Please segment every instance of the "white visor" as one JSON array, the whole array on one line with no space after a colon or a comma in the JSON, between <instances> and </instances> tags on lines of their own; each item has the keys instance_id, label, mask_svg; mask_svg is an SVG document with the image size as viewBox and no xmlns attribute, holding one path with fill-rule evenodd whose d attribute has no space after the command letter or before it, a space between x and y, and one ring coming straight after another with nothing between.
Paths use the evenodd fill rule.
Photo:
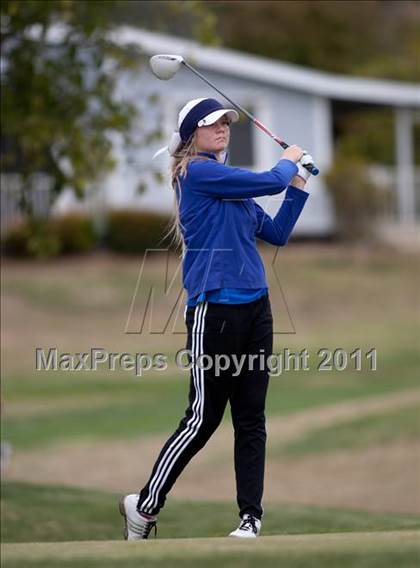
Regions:
<instances>
[{"instance_id":1,"label":"white visor","mask_svg":"<svg viewBox=\"0 0 420 568\"><path fill-rule=\"evenodd\" d=\"M198 120L197 127L207 126L211 125L218 121L223 115L227 115L231 122L237 122L239 119L239 115L237 111L232 109L221 109L214 111L209 114L199 121Z\"/></svg>"}]
</instances>

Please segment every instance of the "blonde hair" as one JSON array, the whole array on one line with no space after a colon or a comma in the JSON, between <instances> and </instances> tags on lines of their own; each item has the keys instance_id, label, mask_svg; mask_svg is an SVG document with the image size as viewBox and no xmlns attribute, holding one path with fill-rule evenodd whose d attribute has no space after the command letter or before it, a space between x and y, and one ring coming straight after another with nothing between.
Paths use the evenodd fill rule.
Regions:
<instances>
[{"instance_id":1,"label":"blonde hair","mask_svg":"<svg viewBox=\"0 0 420 568\"><path fill-rule=\"evenodd\" d=\"M180 205L182 196L181 189L181 185L179 182L179 176L186 176L188 165L191 160L197 157L201 159L209 159L203 156L198 156L198 150L196 144L196 135L197 131L195 131L189 140L185 143L181 144L173 158L170 168L171 184L174 194L174 215L167 226L167 230L162 240L171 236L170 245L175 245L176 250L181 249L183 257L185 247L185 243L181 229L182 225L180 219ZM175 192L176 185L178 187L179 201Z\"/></svg>"}]
</instances>

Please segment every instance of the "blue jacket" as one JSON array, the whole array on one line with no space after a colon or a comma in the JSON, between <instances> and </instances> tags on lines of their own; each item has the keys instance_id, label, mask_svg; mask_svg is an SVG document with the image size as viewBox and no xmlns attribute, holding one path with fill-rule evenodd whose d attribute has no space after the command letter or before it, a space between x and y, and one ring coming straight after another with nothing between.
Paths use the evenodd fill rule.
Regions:
<instances>
[{"instance_id":1,"label":"blue jacket","mask_svg":"<svg viewBox=\"0 0 420 568\"><path fill-rule=\"evenodd\" d=\"M263 263L256 245L256 237L278 246L285 246L309 194L288 184L297 172L297 165L289 160L281 160L269 171L258 173L221 164L213 154L200 153L210 159L197 158L189 162L186 176L180 176L181 196L177 185L175 189L179 205L181 228L185 243L185 251L183 261L183 284L190 299L202 292L222 288L260 289L268 287ZM286 197L273 220L252 198L265 195L279 194L287 188Z\"/></svg>"}]
</instances>

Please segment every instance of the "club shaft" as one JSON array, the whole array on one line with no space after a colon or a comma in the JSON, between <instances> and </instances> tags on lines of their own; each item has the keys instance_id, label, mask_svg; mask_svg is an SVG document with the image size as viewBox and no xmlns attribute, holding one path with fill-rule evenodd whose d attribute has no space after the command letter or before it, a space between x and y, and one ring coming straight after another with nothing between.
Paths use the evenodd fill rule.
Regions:
<instances>
[{"instance_id":1,"label":"club shaft","mask_svg":"<svg viewBox=\"0 0 420 568\"><path fill-rule=\"evenodd\" d=\"M290 146L287 143L274 134L262 123L257 119L248 111L240 105L236 103L210 81L203 75L188 63L184 59L182 62L186 67L200 78L207 84L226 99L232 106L241 112L257 127L268 135L284 149L288 148ZM307 170L316 175L319 171L314 164L309 164L306 166L304 166Z\"/></svg>"},{"instance_id":2,"label":"club shaft","mask_svg":"<svg viewBox=\"0 0 420 568\"><path fill-rule=\"evenodd\" d=\"M278 137L271 132L268 128L257 119L248 111L243 107L231 99L210 81L204 76L189 64L185 61L183 61L186 67L187 67L194 73L231 103L231 105L241 112L259 128L264 132L274 139L280 144L285 144L285 148L289 146Z\"/></svg>"},{"instance_id":3,"label":"club shaft","mask_svg":"<svg viewBox=\"0 0 420 568\"><path fill-rule=\"evenodd\" d=\"M232 100L224 93L219 89L204 76L184 60L183 64L187 67L194 73L198 76L211 87L215 90L227 100L238 110L247 116L250 120L254 122L256 121L255 117L244 108L240 105Z\"/></svg>"}]
</instances>

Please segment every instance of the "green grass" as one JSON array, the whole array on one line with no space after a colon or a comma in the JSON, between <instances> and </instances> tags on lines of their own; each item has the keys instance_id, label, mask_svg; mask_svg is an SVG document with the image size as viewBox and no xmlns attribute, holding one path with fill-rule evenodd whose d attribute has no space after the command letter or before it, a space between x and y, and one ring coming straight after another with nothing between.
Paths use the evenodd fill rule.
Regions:
<instances>
[{"instance_id":1,"label":"green grass","mask_svg":"<svg viewBox=\"0 0 420 568\"><path fill-rule=\"evenodd\" d=\"M97 491L22 483L11 481L3 483L1 505L2 519L1 528L2 542L45 542L101 540L120 540L122 532L122 520L117 508L119 495ZM420 528L420 516L395 514L382 514L327 508L281 505L265 508L264 525L264 535L287 534L301 534L368 531L411 530ZM231 530L239 518L235 505L217 501L205 502L186 502L169 499L165 509L160 513L159 538L184 538L221 537Z\"/></svg>"},{"instance_id":2,"label":"green grass","mask_svg":"<svg viewBox=\"0 0 420 568\"><path fill-rule=\"evenodd\" d=\"M188 375L170 371L137 379L130 373L35 373L32 354L35 345L47 346L56 337L61 351L85 351L98 342L113 351L163 352L173 358L173 350L183 347L184 336L124 336L123 329L141 265L141 258L120 259L96 257L49 263L9 263L2 277L7 315L4 322L8 332L3 351L2 408L6 416L2 435L14 445L16 451L83 439L120 439L156 432L172 432L184 412L188 391ZM40 545L5 544L2 557L5 566L79 567L152 566L204 568L217 565L225 567L285 566L292 568L333 566L367 568L380 566L386 568L418 566L419 550L408 531L420 528L419 515L378 514L329 508L294 506L265 507L264 535L295 535L264 538L250 544L206 537L222 537L238 522L235 504L212 502L181 502L170 498L160 517L159 540L142 544L118 542L121 538L121 519L117 509L117 494L5 481L2 494L2 539L12 544L38 540ZM312 352L310 372L290 372L272 378L267 401L268 415L283 415L325 405L411 389L418 387L418 329L412 305L418 286L417 263L415 257L382 251L307 248L279 250L276 269L297 331L296 335L275 335L275 351L288 347L295 351L308 347ZM317 373L315 353L319 347L352 349L378 347L378 371ZM284 304L271 275L272 310L279 328L290 328ZM157 263L147 277L148 283L162 284L161 264ZM274 249L264 259L269 274ZM373 425L358 425L356 431L365 432ZM392 436L384 423L378 430ZM85 542L64 544L71 539ZM400 427L411 431L410 423ZM47 546L45 541L61 541Z\"/></svg>"},{"instance_id":3,"label":"green grass","mask_svg":"<svg viewBox=\"0 0 420 568\"><path fill-rule=\"evenodd\" d=\"M105 381L94 381L94 384L69 383L61 382L60 399L54 386L50 392L47 386L43 391L44 407L50 408L48 412L43 409L41 415L18 416L6 418L4 422L3 437L18 448L28 448L44 446L66 440L84 439L88 440L137 437L143 434L163 431L167 428L176 426L188 401L188 382L184 380L146 383L121 379L120 383ZM67 403L74 396L74 408L62 410L55 407L67 392ZM92 406L78 408L79 401L88 400L92 399ZM95 394L105 398L99 406L95 406ZM32 400L29 396L19 400Z\"/></svg>"},{"instance_id":4,"label":"green grass","mask_svg":"<svg viewBox=\"0 0 420 568\"><path fill-rule=\"evenodd\" d=\"M185 410L188 394L188 374L179 372L175 375L155 373L153 377L139 378L116 375L111 378L86 373L77 375L61 372L55 374L43 372L38 374L36 379L16 377L4 381L4 400L17 403L21 402L42 401L43 410L25 415L7 415L3 422L2 437L18 448L35 448L77 439L127 439L150 433L169 432L175 429ZM307 372L291 371L281 376L271 378L266 407L268 415L285 415L289 413L354 399L360 399L418 387L415 370L417 355L409 349L387 354L381 359L381 373L366 370L359 372L352 371L321 373L314 368ZM60 409L59 402L64 401L68 407ZM225 420L230 420L226 411ZM92 405L85 406L90 399ZM394 380L398 372L398 381Z\"/></svg>"},{"instance_id":5,"label":"green grass","mask_svg":"<svg viewBox=\"0 0 420 568\"><path fill-rule=\"evenodd\" d=\"M416 405L411 407L387 412L379 415L368 416L336 424L330 427L325 427L316 429L297 440L271 449L271 455L298 455L332 451L343 449L347 450L385 444L399 440L414 440L420 438L420 406Z\"/></svg>"},{"instance_id":6,"label":"green grass","mask_svg":"<svg viewBox=\"0 0 420 568\"><path fill-rule=\"evenodd\" d=\"M184 412L188 393L188 374L172 370L136 378L131 372L106 374L101 371L89 373L39 372L34 371L34 345L50 345L52 338L51 326L57 325L57 339L64 346L59 350L87 350L96 342L95 329L106 330L101 336L111 351L164 352L172 362L175 349L183 347L185 336L125 336L122 332L141 265L142 257L127 259L101 255L46 263L10 263L2 273L5 306L12 302L5 324L12 327L10 342L5 341L2 384L3 436L17 448L34 448L81 439L124 439L154 432L169 433L176 427ZM275 335L275 353L288 346L294 352L308 346L311 352L310 372L291 371L271 378L266 408L268 415L284 415L320 406L418 387L417 326L413 316L411 299L415 290L416 264L411 256L392 254L387 250L356 250L330 247L298 248L278 251L276 269L297 329L296 335ZM319 372L316 352L321 347L344 348L349 352L357 347L378 349L378 371L369 371ZM282 320L286 311L281 296L273 285L272 303L275 320ZM164 278L161 263L155 262L145 277L161 287ZM19 330L36 329L36 333L20 345ZM275 249L265 249L265 263L270 272ZM19 402L25 409L19 413Z\"/></svg>"},{"instance_id":7,"label":"green grass","mask_svg":"<svg viewBox=\"0 0 420 568\"><path fill-rule=\"evenodd\" d=\"M362 533L327 535L285 536L262 537L253 542L234 539L157 540L153 542L136 543L116 542L112 541L100 542L4 545L2 553L7 567L44 567L71 566L77 568L99 567L112 568L116 566L133 567L148 567L165 566L165 568L196 567L253 568L254 566L284 568L324 568L328 566L348 568L396 568L413 568L418 565L419 547L419 532L402 533L388 532L386 533Z\"/></svg>"}]
</instances>

